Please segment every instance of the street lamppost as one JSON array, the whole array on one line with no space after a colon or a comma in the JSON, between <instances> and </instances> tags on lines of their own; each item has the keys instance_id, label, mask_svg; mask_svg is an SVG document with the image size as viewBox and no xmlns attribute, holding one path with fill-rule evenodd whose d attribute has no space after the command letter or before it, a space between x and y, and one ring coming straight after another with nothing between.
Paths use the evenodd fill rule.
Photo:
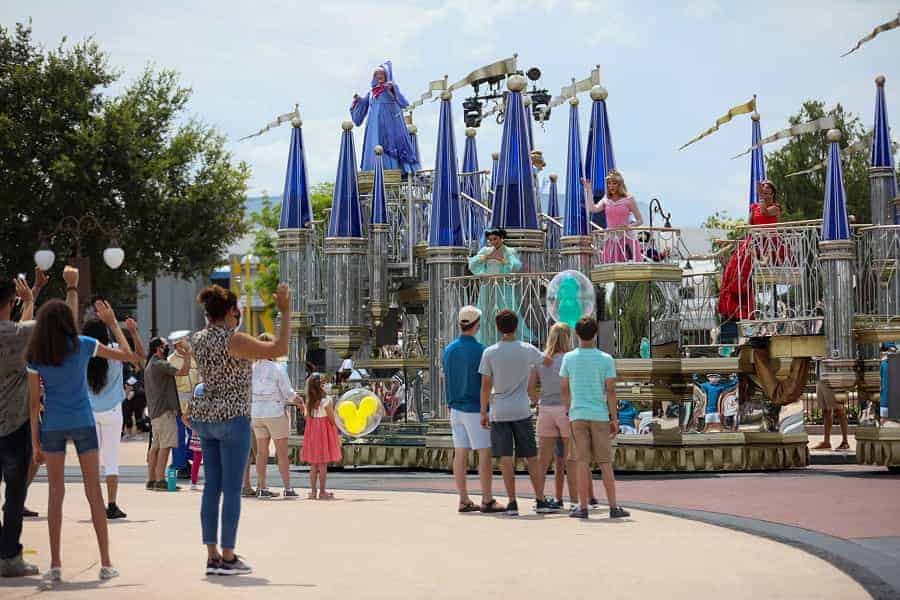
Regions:
<instances>
[{"instance_id":1,"label":"street lamppost","mask_svg":"<svg viewBox=\"0 0 900 600\"><path fill-rule=\"evenodd\" d=\"M67 216L62 219L49 236L41 235L41 245L35 253L34 258L37 267L44 271L49 270L54 264L56 257L50 246L51 239L59 234L69 234L75 242L75 255L70 258L70 262L80 271L79 284L79 297L82 303L90 298L91 288L90 258L81 255L81 245L83 236L91 231L104 229L92 213L88 212L81 217ZM109 233L110 243L103 252L103 258L106 265L113 270L118 269L124 261L125 254L117 239L117 230L113 229Z\"/></svg>"}]
</instances>

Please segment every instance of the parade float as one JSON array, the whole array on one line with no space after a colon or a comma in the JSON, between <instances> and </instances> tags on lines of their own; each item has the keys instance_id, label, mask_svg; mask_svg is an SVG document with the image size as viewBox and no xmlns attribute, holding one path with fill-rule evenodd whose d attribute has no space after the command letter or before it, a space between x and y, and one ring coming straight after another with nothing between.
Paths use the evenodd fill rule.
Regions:
<instances>
[{"instance_id":1,"label":"parade float","mask_svg":"<svg viewBox=\"0 0 900 600\"><path fill-rule=\"evenodd\" d=\"M742 113L751 115L749 203L753 218L737 240L723 241L715 253L691 255L658 199L651 205L648 224L617 229L589 212L584 197L604 198L606 177L615 167L606 91L598 67L552 96L538 85L540 70L520 71L514 56L476 70L451 85L447 77L430 82L427 91L411 103L401 94L389 61L375 69L369 93L353 97L350 119L342 124L333 202L325 221L315 221L310 204L300 109L279 117L273 125L289 122L292 130L278 237L282 277L292 288L290 375L296 384L307 376L307 350L312 343L353 361L379 399L401 390L405 404L402 419L386 419L368 435L347 436L343 464L448 469L452 455L440 352L457 334L454 316L462 305L478 305L488 320L501 308L511 308L521 317L523 338L541 348L551 324L565 311L595 315L601 323L600 345L617 359L619 413L628 419L615 443L615 467L635 471L741 471L805 467L809 460L802 405L820 380L839 402L872 406L872 419L856 429L859 462L900 466L900 429L884 425L900 416L900 392L879 408L882 344L900 339L900 208L881 76L876 81L876 106L870 153L872 224L854 223L848 214L841 165L840 132L828 121L809 124L803 131L827 136L830 148L823 216L815 221L787 222L766 216L777 191L765 186L764 143L793 134L788 130L762 140L755 98L732 109L715 127ZM544 159L533 143L533 122L549 127L551 110L568 105L568 153L562 198L557 174L551 174L546 205L536 184ZM487 228L503 229L506 245L516 250L517 267L474 272L468 262L482 248ZM434 105L440 103L435 162L427 166L420 155L414 112ZM504 126L490 170L477 162L478 124L491 116ZM466 130L462 163L458 159L451 102L465 89L475 92L462 102ZM591 102L586 148L582 149L578 103ZM356 152L354 130L365 122L363 157ZM482 343L496 342L496 330L484 327ZM302 435L292 437L293 458L298 461Z\"/></svg>"}]
</instances>

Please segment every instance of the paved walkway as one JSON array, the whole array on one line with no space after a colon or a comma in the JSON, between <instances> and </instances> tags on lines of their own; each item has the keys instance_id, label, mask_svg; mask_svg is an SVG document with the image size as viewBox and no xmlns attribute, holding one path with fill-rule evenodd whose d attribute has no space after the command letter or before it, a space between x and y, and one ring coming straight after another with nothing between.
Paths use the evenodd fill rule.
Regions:
<instances>
[{"instance_id":1,"label":"paved walkway","mask_svg":"<svg viewBox=\"0 0 900 600\"><path fill-rule=\"evenodd\" d=\"M561 515L509 517L456 514L447 495L410 492L340 491L337 501L251 501L244 504L238 548L256 568L253 575L231 578L203 576L205 552L200 541L198 509L201 494L184 491L176 494L145 492L139 484L123 484L120 497L132 518L111 524L113 558L123 577L103 584L97 580L97 553L86 503L79 485L69 485L63 533L64 582L58 589L65 598L245 597L252 593L269 597L382 599L413 598L584 598L591 596L614 598L824 598L869 598L864 587L831 564L802 550L759 537L693 521L637 510L629 520L613 522L601 510L585 523ZM25 523L24 542L37 553L31 558L45 568L48 560L46 523L42 519ZM24 598L39 591L34 580L5 580L3 598ZM47 485L39 482L31 490L30 503L41 510L45 505Z\"/></svg>"},{"instance_id":2,"label":"paved walkway","mask_svg":"<svg viewBox=\"0 0 900 600\"><path fill-rule=\"evenodd\" d=\"M618 493L624 505L639 509L629 526L608 524L603 513L588 524L576 524L564 517L522 517L514 523L535 523L541 543L556 544L559 537L566 549L564 565L578 560L576 549L584 541L593 555L611 539L616 573L625 568L629 576L612 578L614 597L631 594L631 586L661 586L666 596L673 590L696 597L723 593L720 584L735 575L739 594L764 588L766 596L779 597L779 589L771 590L769 578L799 586L789 591L792 598L814 590L813 598L844 598L839 589L816 583L822 568L849 575L874 597L900 598L900 476L878 467L843 465L770 473L700 474L619 474ZM448 568L448 557L483 549L491 556L510 553L531 567L523 573L524 597L555 596L542 581L530 579L545 567L534 563L535 551L523 544L533 530L513 532L507 524L483 534L489 538L476 544L469 540L469 521L461 529L459 520L472 517L454 515L453 480L448 474L373 468L344 470L330 474L330 484L348 498L343 504L356 507L350 512L307 501L277 504L254 501L246 502L241 546L271 585L300 585L277 569L271 570L269 548L254 546L254 532L262 532L280 551L298 555L299 574L308 554L310 527L315 530L335 512L344 516L333 532L342 541L340 555L377 554L378 569L391 573L399 569L407 586L441 598L440 593L410 579L426 556L434 566L424 570L430 575ZM198 495L187 492L161 496L143 491L145 440L124 444L121 504L137 521L150 521L152 533L136 522L135 537L157 536L157 529L179 531L195 540L199 535L196 515ZM806 583L785 576L780 564L772 560L770 544L783 549L790 547L818 565ZM721 535L747 538L734 530L756 534L750 539L767 544L747 554L707 547ZM191 568L183 573L189 582L201 564L190 541L182 546L163 543L153 545L182 558ZM692 535L686 546L671 546L667 532L689 525L697 528L677 535ZM527 479L519 478L520 509L524 513L532 508ZM43 513L43 478L41 474L28 503ZM431 524L447 528L428 544L415 537L417 531L432 531ZM342 589L315 579L313 583L326 598ZM72 484L66 502L84 505L80 487ZM297 487L308 485L306 469L293 469ZM397 550L385 558L383 541L397 539ZM120 544L119 529L132 530L131 524L114 523L114 544ZM272 542L271 535L286 529L291 542ZM281 484L275 467L268 468L269 485ZM626 535L593 537L592 531L632 532ZM70 466L67 472L73 484L81 480L77 467ZM40 524L36 548L46 541L45 525ZM83 548L94 548L90 529L86 529ZM756 574L756 560L766 563L767 574ZM568 589L577 598L596 588ZM285 514L273 528L267 514ZM494 491L503 500L501 481L495 476ZM508 572L520 574L513 559ZM478 492L474 476L470 482L475 497ZM538 544L543 556L556 556ZM632 562L643 567L631 575ZM251 585L220 581L216 585ZM507 542L509 535L517 536L515 545ZM385 522L392 524L388 531L379 530ZM39 523L28 523L28 535ZM602 499L600 481L594 482ZM692 567L681 564L687 556Z\"/></svg>"}]
</instances>

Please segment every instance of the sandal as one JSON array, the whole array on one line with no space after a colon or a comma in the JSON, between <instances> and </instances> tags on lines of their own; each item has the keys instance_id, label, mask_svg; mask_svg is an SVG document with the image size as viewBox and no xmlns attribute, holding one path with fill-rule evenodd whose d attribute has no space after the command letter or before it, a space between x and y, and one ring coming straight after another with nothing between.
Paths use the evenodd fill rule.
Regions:
<instances>
[{"instance_id":1,"label":"sandal","mask_svg":"<svg viewBox=\"0 0 900 600\"><path fill-rule=\"evenodd\" d=\"M480 511L483 513L502 513L506 511L506 507L502 506L493 498L490 502L481 504Z\"/></svg>"},{"instance_id":2,"label":"sandal","mask_svg":"<svg viewBox=\"0 0 900 600\"><path fill-rule=\"evenodd\" d=\"M315 492L309 492L307 496L308 499L315 500L317 499L317 496Z\"/></svg>"},{"instance_id":3,"label":"sandal","mask_svg":"<svg viewBox=\"0 0 900 600\"><path fill-rule=\"evenodd\" d=\"M843 442L838 446L834 449L840 451L845 450L849 450L849 445L847 442Z\"/></svg>"},{"instance_id":4,"label":"sandal","mask_svg":"<svg viewBox=\"0 0 900 600\"><path fill-rule=\"evenodd\" d=\"M461 504L458 508L458 512L461 513L479 512L480 508L472 501L469 501L464 504Z\"/></svg>"},{"instance_id":5,"label":"sandal","mask_svg":"<svg viewBox=\"0 0 900 600\"><path fill-rule=\"evenodd\" d=\"M333 493L329 492L319 493L319 500L332 500L335 498Z\"/></svg>"}]
</instances>

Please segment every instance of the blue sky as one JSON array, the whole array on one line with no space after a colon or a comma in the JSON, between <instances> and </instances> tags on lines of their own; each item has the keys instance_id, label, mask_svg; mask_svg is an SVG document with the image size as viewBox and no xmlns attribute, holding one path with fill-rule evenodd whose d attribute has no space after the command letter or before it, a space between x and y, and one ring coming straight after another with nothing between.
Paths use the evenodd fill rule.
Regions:
<instances>
[{"instance_id":1,"label":"blue sky","mask_svg":"<svg viewBox=\"0 0 900 600\"><path fill-rule=\"evenodd\" d=\"M900 115L900 30L884 33L851 56L839 58L860 37L897 14L897 2L721 2L713 0L678 2L519 0L431 2L234 2L57 2L13 0L0 5L0 22L7 26L31 16L36 40L54 46L64 34L74 41L93 35L130 81L149 63L178 70L194 91L189 111L228 135L232 152L253 167L250 194L282 192L288 147L289 126L242 143L235 141L300 103L310 176L313 182L334 179L342 123L353 92L365 92L373 66L388 58L394 61L395 79L409 98L423 91L428 81L447 74L452 81L485 64L518 52L520 67L540 66L544 74L542 81L554 94L573 77L584 78L596 63L609 94L608 105L616 162L639 201L659 196L677 224L695 225L714 210L745 211L750 159L729 159L749 145L750 123L746 116L738 118L714 135L679 153L676 148L708 126L725 110L758 94L764 135L782 127L805 99L822 98L829 107L840 102L872 126L875 75L886 75L888 110L896 131ZM536 146L543 150L549 172L565 173L568 107L559 107L543 130L535 128ZM438 103L422 106L415 114L426 164L433 162ZM482 126L477 137L482 166L499 147L500 129L491 123ZM458 153L462 158L462 90L454 98ZM582 140L587 136L589 101L581 104Z\"/></svg>"}]
</instances>

